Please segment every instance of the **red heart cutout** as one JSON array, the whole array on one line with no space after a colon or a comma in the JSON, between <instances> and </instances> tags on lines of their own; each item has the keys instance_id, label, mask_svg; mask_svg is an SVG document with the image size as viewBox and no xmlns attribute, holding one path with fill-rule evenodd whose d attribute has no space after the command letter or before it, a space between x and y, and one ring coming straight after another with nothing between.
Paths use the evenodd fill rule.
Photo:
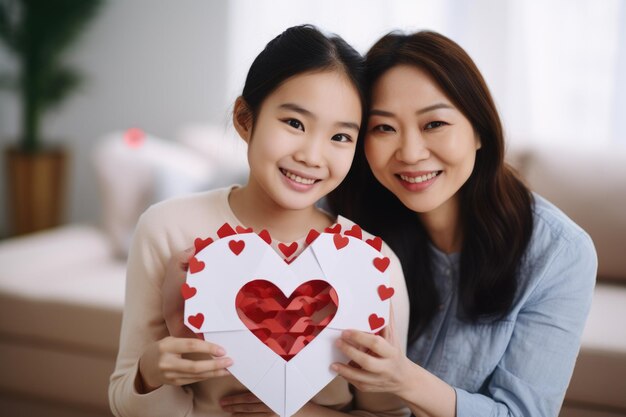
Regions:
<instances>
[{"instance_id":1,"label":"red heart cutout","mask_svg":"<svg viewBox=\"0 0 626 417\"><path fill-rule=\"evenodd\" d=\"M204 321L204 315L201 313L199 313L194 316L189 316L188 318L188 322L193 326L198 329L200 329L201 328Z\"/></svg>"},{"instance_id":2,"label":"red heart cutout","mask_svg":"<svg viewBox=\"0 0 626 417\"><path fill-rule=\"evenodd\" d=\"M325 232L330 233L339 233L341 230L342 225L338 223L333 226L325 228Z\"/></svg>"},{"instance_id":3,"label":"red heart cutout","mask_svg":"<svg viewBox=\"0 0 626 417\"><path fill-rule=\"evenodd\" d=\"M236 232L239 234L253 233L253 229L251 227L247 228L245 228L239 225L236 226Z\"/></svg>"},{"instance_id":4,"label":"red heart cutout","mask_svg":"<svg viewBox=\"0 0 626 417\"><path fill-rule=\"evenodd\" d=\"M306 244L309 245L320 235L320 233L314 229L311 229L308 234L305 240Z\"/></svg>"},{"instance_id":5,"label":"red heart cutout","mask_svg":"<svg viewBox=\"0 0 626 417\"><path fill-rule=\"evenodd\" d=\"M362 230L359 225L354 224L350 230L344 232L345 236L346 235L352 236L358 239L362 239Z\"/></svg>"},{"instance_id":6,"label":"red heart cutout","mask_svg":"<svg viewBox=\"0 0 626 417\"><path fill-rule=\"evenodd\" d=\"M294 357L324 329L331 321L336 313L338 306L338 300L337 295L333 287L324 281L318 280L312 280L302 284L287 298L279 288L271 282L259 279L247 283L239 291L236 297L235 304L239 318L254 335L277 354L287 361Z\"/></svg>"},{"instance_id":7,"label":"red heart cutout","mask_svg":"<svg viewBox=\"0 0 626 417\"><path fill-rule=\"evenodd\" d=\"M205 266L205 262L197 260L197 258L193 257L189 260L189 269L190 273L194 274L203 270Z\"/></svg>"},{"instance_id":8,"label":"red heart cutout","mask_svg":"<svg viewBox=\"0 0 626 417\"><path fill-rule=\"evenodd\" d=\"M195 252L194 255L196 254L206 247L213 243L213 239L211 237L205 238L207 239L196 238L194 241Z\"/></svg>"},{"instance_id":9,"label":"red heart cutout","mask_svg":"<svg viewBox=\"0 0 626 417\"><path fill-rule=\"evenodd\" d=\"M394 288L385 286L386 285L380 285L378 288L378 293L381 300L383 301L390 298L394 295L395 291Z\"/></svg>"},{"instance_id":10,"label":"red heart cutout","mask_svg":"<svg viewBox=\"0 0 626 417\"><path fill-rule=\"evenodd\" d=\"M260 237L265 241L268 245L272 243L272 239L268 231L264 229L257 235Z\"/></svg>"},{"instance_id":11,"label":"red heart cutout","mask_svg":"<svg viewBox=\"0 0 626 417\"><path fill-rule=\"evenodd\" d=\"M380 252L382 248L382 239L379 237L375 237L372 239L367 239L366 242L368 244L379 251Z\"/></svg>"},{"instance_id":12,"label":"red heart cutout","mask_svg":"<svg viewBox=\"0 0 626 417\"><path fill-rule=\"evenodd\" d=\"M127 145L134 148L138 147L142 145L145 139L146 135L141 129L137 128L129 128L124 134L124 139Z\"/></svg>"},{"instance_id":13,"label":"red heart cutout","mask_svg":"<svg viewBox=\"0 0 626 417\"><path fill-rule=\"evenodd\" d=\"M380 258L374 258L373 263L376 268L377 269L381 272L385 272L385 271L388 267L390 263L390 259L387 257L384 257Z\"/></svg>"},{"instance_id":14,"label":"red heart cutout","mask_svg":"<svg viewBox=\"0 0 626 417\"><path fill-rule=\"evenodd\" d=\"M336 234L333 236L333 240L337 250L339 250L348 245L349 241L347 237L339 235L340 234Z\"/></svg>"},{"instance_id":15,"label":"red heart cutout","mask_svg":"<svg viewBox=\"0 0 626 417\"><path fill-rule=\"evenodd\" d=\"M380 317L375 314L371 314L368 319L371 330L374 330L381 327L385 325L385 322L384 318Z\"/></svg>"},{"instance_id":16,"label":"red heart cutout","mask_svg":"<svg viewBox=\"0 0 626 417\"><path fill-rule=\"evenodd\" d=\"M278 247L283 254L286 258L290 257L297 249L298 248L298 244L297 242L293 242L289 245L287 245L283 243L278 243Z\"/></svg>"},{"instance_id":17,"label":"red heart cutout","mask_svg":"<svg viewBox=\"0 0 626 417\"><path fill-rule=\"evenodd\" d=\"M184 299L186 300L192 297L197 293L197 289L194 287L190 287L187 283L183 283L181 287L181 293Z\"/></svg>"},{"instance_id":18,"label":"red heart cutout","mask_svg":"<svg viewBox=\"0 0 626 417\"><path fill-rule=\"evenodd\" d=\"M243 241L231 240L228 244L228 245L230 249L235 255L239 255L243 250L245 246L245 242Z\"/></svg>"},{"instance_id":19,"label":"red heart cutout","mask_svg":"<svg viewBox=\"0 0 626 417\"><path fill-rule=\"evenodd\" d=\"M218 229L217 233L218 237L223 238L236 234L235 230L227 223L225 223Z\"/></svg>"}]
</instances>

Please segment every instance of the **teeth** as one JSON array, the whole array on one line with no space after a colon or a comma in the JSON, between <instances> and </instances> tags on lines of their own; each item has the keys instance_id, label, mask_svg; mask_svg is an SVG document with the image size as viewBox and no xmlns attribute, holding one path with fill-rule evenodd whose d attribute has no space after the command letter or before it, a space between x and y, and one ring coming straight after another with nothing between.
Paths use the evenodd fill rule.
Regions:
<instances>
[{"instance_id":1,"label":"teeth","mask_svg":"<svg viewBox=\"0 0 626 417\"><path fill-rule=\"evenodd\" d=\"M284 170L282 170L283 174L293 181L303 184L307 185L311 185L317 181L314 179L303 178L288 171Z\"/></svg>"},{"instance_id":2,"label":"teeth","mask_svg":"<svg viewBox=\"0 0 626 417\"><path fill-rule=\"evenodd\" d=\"M411 177L404 175L400 174L400 178L405 181L411 183L420 183L431 179L438 175L439 171L435 171L428 174L420 176L415 177Z\"/></svg>"}]
</instances>

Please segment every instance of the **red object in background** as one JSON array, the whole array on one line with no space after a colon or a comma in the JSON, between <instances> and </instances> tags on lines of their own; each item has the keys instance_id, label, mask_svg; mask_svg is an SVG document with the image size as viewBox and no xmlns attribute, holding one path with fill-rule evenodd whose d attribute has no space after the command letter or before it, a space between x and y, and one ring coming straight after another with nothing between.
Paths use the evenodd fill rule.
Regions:
<instances>
[{"instance_id":1,"label":"red object in background","mask_svg":"<svg viewBox=\"0 0 626 417\"><path fill-rule=\"evenodd\" d=\"M127 145L134 148L140 147L144 142L146 135L144 131L138 128L129 128L124 134L124 139Z\"/></svg>"},{"instance_id":2,"label":"red object in background","mask_svg":"<svg viewBox=\"0 0 626 417\"><path fill-rule=\"evenodd\" d=\"M259 279L249 282L242 287L236 296L235 305L239 317L249 330L267 346L284 359L288 361L296 355L320 333L331 321L335 315L338 308L338 297L333 287L325 281L319 280L312 280L302 284L287 298L279 288L271 282Z\"/></svg>"}]
</instances>

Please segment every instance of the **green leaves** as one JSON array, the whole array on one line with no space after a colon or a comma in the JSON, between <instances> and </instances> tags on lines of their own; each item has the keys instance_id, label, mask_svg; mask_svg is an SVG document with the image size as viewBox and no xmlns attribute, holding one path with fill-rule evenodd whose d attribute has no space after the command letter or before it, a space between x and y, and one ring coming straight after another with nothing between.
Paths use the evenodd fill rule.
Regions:
<instances>
[{"instance_id":1,"label":"green leaves","mask_svg":"<svg viewBox=\"0 0 626 417\"><path fill-rule=\"evenodd\" d=\"M103 0L0 0L0 43L4 44L16 59L18 66L18 76L11 76L7 74L0 74L0 88L10 88L18 91L21 96L24 116L23 129L24 135L29 137L27 147L38 146L40 116L52 108L61 104L80 84L82 78L78 72L63 63L64 55L72 44L78 39L85 27L101 7Z\"/></svg>"}]
</instances>

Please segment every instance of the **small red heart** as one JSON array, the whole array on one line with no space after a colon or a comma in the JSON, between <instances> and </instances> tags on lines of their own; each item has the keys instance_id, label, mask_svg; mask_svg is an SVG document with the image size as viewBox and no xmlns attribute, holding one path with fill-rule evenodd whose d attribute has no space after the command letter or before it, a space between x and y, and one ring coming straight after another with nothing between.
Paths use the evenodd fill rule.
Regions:
<instances>
[{"instance_id":1,"label":"small red heart","mask_svg":"<svg viewBox=\"0 0 626 417\"><path fill-rule=\"evenodd\" d=\"M374 258L373 263L376 268L377 269L381 272L385 272L385 271L388 267L390 263L390 259L387 257L383 257L379 258Z\"/></svg>"},{"instance_id":2,"label":"small red heart","mask_svg":"<svg viewBox=\"0 0 626 417\"><path fill-rule=\"evenodd\" d=\"M374 330L381 327L385 325L385 321L384 318L380 317L375 314L371 314L369 317L369 323L371 330Z\"/></svg>"},{"instance_id":3,"label":"small red heart","mask_svg":"<svg viewBox=\"0 0 626 417\"><path fill-rule=\"evenodd\" d=\"M271 244L272 240L272 239L268 231L264 229L258 234L267 244Z\"/></svg>"},{"instance_id":4,"label":"small red heart","mask_svg":"<svg viewBox=\"0 0 626 417\"><path fill-rule=\"evenodd\" d=\"M330 233L340 233L342 225L338 223L334 225L335 226L325 228L325 232Z\"/></svg>"},{"instance_id":5,"label":"small red heart","mask_svg":"<svg viewBox=\"0 0 626 417\"><path fill-rule=\"evenodd\" d=\"M283 243L279 243L278 246L279 249L287 259L289 257L296 251L298 247L298 243L297 242L293 242L289 245L287 245Z\"/></svg>"},{"instance_id":6,"label":"small red heart","mask_svg":"<svg viewBox=\"0 0 626 417\"><path fill-rule=\"evenodd\" d=\"M124 134L124 139L127 145L130 147L136 148L142 145L145 139L145 133L141 129L137 128L128 128Z\"/></svg>"},{"instance_id":7,"label":"small red heart","mask_svg":"<svg viewBox=\"0 0 626 417\"><path fill-rule=\"evenodd\" d=\"M349 241L347 237L339 235L340 234L335 234L333 237L333 241L338 251L348 245Z\"/></svg>"},{"instance_id":8,"label":"small red heart","mask_svg":"<svg viewBox=\"0 0 626 417\"><path fill-rule=\"evenodd\" d=\"M393 287L388 287L384 285L380 285L378 288L378 292L380 299L384 301L385 300L390 298L394 295L395 291Z\"/></svg>"},{"instance_id":9,"label":"small red heart","mask_svg":"<svg viewBox=\"0 0 626 417\"><path fill-rule=\"evenodd\" d=\"M306 244L309 245L320 235L320 233L314 229L311 229L308 234L305 240Z\"/></svg>"},{"instance_id":10,"label":"small red heart","mask_svg":"<svg viewBox=\"0 0 626 417\"><path fill-rule=\"evenodd\" d=\"M244 226L237 225L236 228L236 232L239 234L253 233L253 229L251 227L247 228L242 227Z\"/></svg>"},{"instance_id":11,"label":"small red heart","mask_svg":"<svg viewBox=\"0 0 626 417\"><path fill-rule=\"evenodd\" d=\"M243 250L245 246L245 242L243 241L231 240L228 244L228 245L230 249L235 255L239 255Z\"/></svg>"},{"instance_id":12,"label":"small red heart","mask_svg":"<svg viewBox=\"0 0 626 417\"><path fill-rule=\"evenodd\" d=\"M192 297L197 293L197 289L195 287L191 287L186 283L184 283L181 287L181 293L184 299L187 300Z\"/></svg>"},{"instance_id":13,"label":"small red heart","mask_svg":"<svg viewBox=\"0 0 626 417\"><path fill-rule=\"evenodd\" d=\"M235 230L227 223L225 223L218 229L217 234L220 238L222 238L236 234Z\"/></svg>"},{"instance_id":14,"label":"small red heart","mask_svg":"<svg viewBox=\"0 0 626 417\"><path fill-rule=\"evenodd\" d=\"M344 232L345 236L346 235L352 236L358 239L362 239L362 230L359 226L355 224L351 229Z\"/></svg>"},{"instance_id":15,"label":"small red heart","mask_svg":"<svg viewBox=\"0 0 626 417\"><path fill-rule=\"evenodd\" d=\"M368 244L380 252L382 248L382 239L379 237L375 237L372 239L367 239L366 242Z\"/></svg>"},{"instance_id":16,"label":"small red heart","mask_svg":"<svg viewBox=\"0 0 626 417\"><path fill-rule=\"evenodd\" d=\"M202 261L197 260L197 258L193 257L189 260L189 270L191 274L193 274L199 272L203 270L206 264Z\"/></svg>"},{"instance_id":17,"label":"small red heart","mask_svg":"<svg viewBox=\"0 0 626 417\"><path fill-rule=\"evenodd\" d=\"M204 315L201 313L199 313L194 316L189 316L188 319L189 324L198 329L200 329L201 328L204 321Z\"/></svg>"},{"instance_id":18,"label":"small red heart","mask_svg":"<svg viewBox=\"0 0 626 417\"><path fill-rule=\"evenodd\" d=\"M205 238L207 239L196 238L194 241L195 252L194 255L196 254L206 247L213 243L213 239L211 237Z\"/></svg>"}]
</instances>

